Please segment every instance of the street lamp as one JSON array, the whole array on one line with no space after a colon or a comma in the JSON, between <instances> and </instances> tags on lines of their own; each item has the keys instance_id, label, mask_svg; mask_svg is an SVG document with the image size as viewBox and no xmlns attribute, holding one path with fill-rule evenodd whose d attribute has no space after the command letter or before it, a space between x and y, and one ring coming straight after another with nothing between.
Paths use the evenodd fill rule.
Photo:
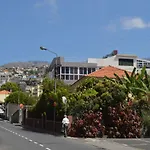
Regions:
<instances>
[{"instance_id":1,"label":"street lamp","mask_svg":"<svg viewBox=\"0 0 150 150\"><path fill-rule=\"evenodd\" d=\"M55 71L56 75L55 79L54 83L55 81L54 85L55 83L55 94L56 92L57 85L56 85L57 71L57 60L58 54L50 50L45 47L42 47L41 45L40 49L44 51L47 51L54 54L56 56L55 61Z\"/></svg>"},{"instance_id":2,"label":"street lamp","mask_svg":"<svg viewBox=\"0 0 150 150\"><path fill-rule=\"evenodd\" d=\"M56 94L57 84L56 86L57 72L57 60L58 54L50 50L45 47L41 46L40 49L44 51L47 51L54 54L56 56L55 61L55 78L54 82L55 86L54 84L55 95ZM55 119L56 121L55 117L56 109L55 111L56 107L55 109L56 105L56 104L55 101L53 106L54 108L54 126L53 124L54 128L54 134L55 132Z\"/></svg>"}]
</instances>

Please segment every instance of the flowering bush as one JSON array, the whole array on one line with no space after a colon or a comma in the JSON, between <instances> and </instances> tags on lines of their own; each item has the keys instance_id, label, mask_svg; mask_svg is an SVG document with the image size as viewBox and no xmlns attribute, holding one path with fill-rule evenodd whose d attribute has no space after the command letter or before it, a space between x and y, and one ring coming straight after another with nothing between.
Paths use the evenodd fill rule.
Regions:
<instances>
[{"instance_id":1,"label":"flowering bush","mask_svg":"<svg viewBox=\"0 0 150 150\"><path fill-rule=\"evenodd\" d=\"M120 106L118 107L109 107L108 113L108 117L107 134L109 138L137 138L141 137L141 127L142 129L141 119L135 111L134 111L128 106L126 107Z\"/></svg>"},{"instance_id":2,"label":"flowering bush","mask_svg":"<svg viewBox=\"0 0 150 150\"><path fill-rule=\"evenodd\" d=\"M95 137L102 137L104 132L105 128L102 124L102 114L103 113L99 112L94 113L93 111L89 111L85 113L79 118L77 117L74 121L74 122L71 127L69 131L69 135L71 136L78 137L92 137L90 138Z\"/></svg>"}]
</instances>

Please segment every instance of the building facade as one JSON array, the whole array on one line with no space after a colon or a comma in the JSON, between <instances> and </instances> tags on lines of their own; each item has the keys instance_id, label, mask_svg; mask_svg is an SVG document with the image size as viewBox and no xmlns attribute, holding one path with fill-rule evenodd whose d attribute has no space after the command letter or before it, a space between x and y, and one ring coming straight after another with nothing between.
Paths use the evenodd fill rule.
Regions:
<instances>
[{"instance_id":1,"label":"building facade","mask_svg":"<svg viewBox=\"0 0 150 150\"><path fill-rule=\"evenodd\" d=\"M80 62L65 62L64 58L62 57L56 57L58 58L54 58L49 68L50 74L49 73L51 79L52 78L56 78L62 80L67 84L72 84L78 80L83 76L92 72L96 71L98 69L97 64L97 63Z\"/></svg>"},{"instance_id":2,"label":"building facade","mask_svg":"<svg viewBox=\"0 0 150 150\"><path fill-rule=\"evenodd\" d=\"M118 54L118 53L115 49L115 54L114 51L110 54L105 57L101 58L88 58L88 63L97 63L98 67L101 68L105 66L109 66L109 65L122 69L132 72L135 66L136 69L137 67L137 71L141 72L139 71L143 68L142 67L146 66L146 68L149 75L150 73L150 61L148 60L137 58L139 57L135 55L123 54Z\"/></svg>"},{"instance_id":3,"label":"building facade","mask_svg":"<svg viewBox=\"0 0 150 150\"><path fill-rule=\"evenodd\" d=\"M43 91L41 85L37 85L35 86L26 86L26 88L25 90L27 91L24 91L32 95L33 96L39 97L42 93Z\"/></svg>"}]
</instances>

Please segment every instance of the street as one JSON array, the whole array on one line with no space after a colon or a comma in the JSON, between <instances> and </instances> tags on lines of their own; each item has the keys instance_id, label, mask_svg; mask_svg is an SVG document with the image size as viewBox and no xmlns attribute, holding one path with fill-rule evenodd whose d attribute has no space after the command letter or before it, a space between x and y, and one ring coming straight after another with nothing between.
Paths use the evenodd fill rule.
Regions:
<instances>
[{"instance_id":1,"label":"street","mask_svg":"<svg viewBox=\"0 0 150 150\"><path fill-rule=\"evenodd\" d=\"M23 127L13 125L6 122L0 121L0 150L41 150L78 150L101 150L101 149L86 143L83 143L77 140L73 140L69 138L65 138L61 136L55 136L47 134L33 132L31 131L27 131L23 129L21 128Z\"/></svg>"},{"instance_id":2,"label":"street","mask_svg":"<svg viewBox=\"0 0 150 150\"><path fill-rule=\"evenodd\" d=\"M132 150L149 150L150 144L150 139L146 138L147 139L104 139L106 138L100 139L87 139L73 138L67 137L69 138L65 138L62 136L54 136L49 134L39 133L36 132L23 129L21 126L14 125L4 121L0 121L0 150L28 150L26 149L35 150L77 150L75 149L82 150Z\"/></svg>"}]
</instances>

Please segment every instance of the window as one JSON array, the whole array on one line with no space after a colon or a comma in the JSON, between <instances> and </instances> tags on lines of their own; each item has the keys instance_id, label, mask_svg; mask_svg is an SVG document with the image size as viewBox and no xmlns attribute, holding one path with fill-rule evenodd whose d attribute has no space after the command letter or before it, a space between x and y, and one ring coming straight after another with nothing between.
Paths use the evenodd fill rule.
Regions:
<instances>
[{"instance_id":1,"label":"window","mask_svg":"<svg viewBox=\"0 0 150 150\"><path fill-rule=\"evenodd\" d=\"M137 64L137 68L142 68L143 67L141 63L139 64Z\"/></svg>"},{"instance_id":2,"label":"window","mask_svg":"<svg viewBox=\"0 0 150 150\"><path fill-rule=\"evenodd\" d=\"M74 68L72 67L70 67L70 74L74 74L73 73Z\"/></svg>"},{"instance_id":3,"label":"window","mask_svg":"<svg viewBox=\"0 0 150 150\"><path fill-rule=\"evenodd\" d=\"M62 67L62 73L65 73L65 67Z\"/></svg>"},{"instance_id":4,"label":"window","mask_svg":"<svg viewBox=\"0 0 150 150\"><path fill-rule=\"evenodd\" d=\"M69 67L66 67L66 74L69 74Z\"/></svg>"},{"instance_id":5,"label":"window","mask_svg":"<svg viewBox=\"0 0 150 150\"><path fill-rule=\"evenodd\" d=\"M84 68L84 74L87 74L87 68Z\"/></svg>"},{"instance_id":6,"label":"window","mask_svg":"<svg viewBox=\"0 0 150 150\"><path fill-rule=\"evenodd\" d=\"M133 66L133 59L119 59L119 65L122 66Z\"/></svg>"},{"instance_id":7,"label":"window","mask_svg":"<svg viewBox=\"0 0 150 150\"><path fill-rule=\"evenodd\" d=\"M84 68L80 68L80 74L83 74L84 72Z\"/></svg>"},{"instance_id":8,"label":"window","mask_svg":"<svg viewBox=\"0 0 150 150\"><path fill-rule=\"evenodd\" d=\"M92 73L91 72L91 68L88 68L88 74Z\"/></svg>"},{"instance_id":9,"label":"window","mask_svg":"<svg viewBox=\"0 0 150 150\"><path fill-rule=\"evenodd\" d=\"M74 78L76 80L78 80L78 75L75 75Z\"/></svg>"},{"instance_id":10,"label":"window","mask_svg":"<svg viewBox=\"0 0 150 150\"><path fill-rule=\"evenodd\" d=\"M65 76L63 75L61 75L61 79L64 80L65 78Z\"/></svg>"},{"instance_id":11,"label":"window","mask_svg":"<svg viewBox=\"0 0 150 150\"><path fill-rule=\"evenodd\" d=\"M66 80L69 80L69 75L66 75Z\"/></svg>"},{"instance_id":12,"label":"window","mask_svg":"<svg viewBox=\"0 0 150 150\"><path fill-rule=\"evenodd\" d=\"M78 68L76 66L74 69L74 74L78 74Z\"/></svg>"},{"instance_id":13,"label":"window","mask_svg":"<svg viewBox=\"0 0 150 150\"><path fill-rule=\"evenodd\" d=\"M73 80L73 75L70 75L70 80Z\"/></svg>"},{"instance_id":14,"label":"window","mask_svg":"<svg viewBox=\"0 0 150 150\"><path fill-rule=\"evenodd\" d=\"M94 68L92 68L92 72L93 72L97 69Z\"/></svg>"}]
</instances>

